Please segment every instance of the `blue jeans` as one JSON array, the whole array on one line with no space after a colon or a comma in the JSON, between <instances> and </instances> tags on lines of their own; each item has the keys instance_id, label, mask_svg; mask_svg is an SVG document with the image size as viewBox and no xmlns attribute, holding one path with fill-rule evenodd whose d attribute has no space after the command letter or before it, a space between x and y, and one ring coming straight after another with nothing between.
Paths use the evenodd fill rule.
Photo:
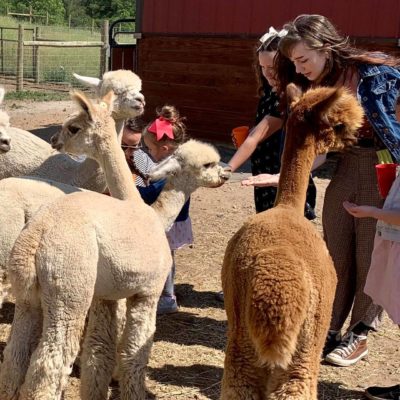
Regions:
<instances>
[{"instance_id":1,"label":"blue jeans","mask_svg":"<svg viewBox=\"0 0 400 400\"><path fill-rule=\"evenodd\" d=\"M174 254L175 254L174 250L171 250L172 260L172 266L170 271L167 277L161 296L173 297L175 294L174 289L175 269L175 261Z\"/></svg>"}]
</instances>

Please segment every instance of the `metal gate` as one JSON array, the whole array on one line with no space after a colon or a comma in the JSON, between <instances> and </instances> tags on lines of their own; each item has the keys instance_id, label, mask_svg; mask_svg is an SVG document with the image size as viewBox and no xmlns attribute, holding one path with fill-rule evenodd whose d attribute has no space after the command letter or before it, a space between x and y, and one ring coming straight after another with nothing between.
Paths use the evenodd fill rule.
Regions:
<instances>
[{"instance_id":1,"label":"metal gate","mask_svg":"<svg viewBox=\"0 0 400 400\"><path fill-rule=\"evenodd\" d=\"M126 19L120 19L112 23L109 29L109 44L110 48L109 61L109 70L126 69L136 72L137 68L137 62L136 41L142 37L140 33L135 32L136 25L134 18L130 18Z\"/></svg>"}]
</instances>

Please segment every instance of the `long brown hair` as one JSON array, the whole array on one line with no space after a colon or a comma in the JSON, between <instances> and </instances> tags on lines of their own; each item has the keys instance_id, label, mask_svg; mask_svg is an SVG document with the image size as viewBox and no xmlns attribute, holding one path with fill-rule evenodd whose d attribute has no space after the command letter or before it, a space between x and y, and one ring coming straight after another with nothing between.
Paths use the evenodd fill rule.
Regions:
<instances>
[{"instance_id":1,"label":"long brown hair","mask_svg":"<svg viewBox=\"0 0 400 400\"><path fill-rule=\"evenodd\" d=\"M319 84L331 86L335 84L343 72L362 63L381 65L386 65L396 67L400 67L400 60L384 53L368 51L355 47L351 44L348 37L342 35L333 24L330 20L323 16L314 14L306 14L297 16L295 20L284 25L284 29L288 31L287 35L279 42L279 53L275 60L275 66L278 76L278 80L280 84L280 89L285 88L290 81L286 78L285 66L294 46L302 40L308 48L315 50L328 51L330 56L327 63L324 77ZM312 85L309 81L307 86Z\"/></svg>"}]
</instances>

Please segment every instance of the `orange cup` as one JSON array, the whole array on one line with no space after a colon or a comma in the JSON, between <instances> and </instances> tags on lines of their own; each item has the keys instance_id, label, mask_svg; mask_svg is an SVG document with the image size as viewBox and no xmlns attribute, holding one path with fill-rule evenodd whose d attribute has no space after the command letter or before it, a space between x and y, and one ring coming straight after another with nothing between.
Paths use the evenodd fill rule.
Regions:
<instances>
[{"instance_id":1,"label":"orange cup","mask_svg":"<svg viewBox=\"0 0 400 400\"><path fill-rule=\"evenodd\" d=\"M393 163L388 163L384 164L379 164L375 165L376 169L378 186L379 192L382 198L385 199L389 192L393 182L396 176L396 170L397 164Z\"/></svg>"},{"instance_id":2,"label":"orange cup","mask_svg":"<svg viewBox=\"0 0 400 400\"><path fill-rule=\"evenodd\" d=\"M239 148L247 138L249 131L249 126L240 126L233 129L231 134L233 142L236 148Z\"/></svg>"}]
</instances>

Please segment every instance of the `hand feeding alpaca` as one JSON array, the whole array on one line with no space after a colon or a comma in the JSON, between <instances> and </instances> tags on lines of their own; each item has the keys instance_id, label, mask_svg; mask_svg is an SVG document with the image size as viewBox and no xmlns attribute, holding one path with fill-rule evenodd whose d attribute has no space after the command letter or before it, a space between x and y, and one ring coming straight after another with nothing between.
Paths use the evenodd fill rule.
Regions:
<instances>
[{"instance_id":1,"label":"hand feeding alpaca","mask_svg":"<svg viewBox=\"0 0 400 400\"><path fill-rule=\"evenodd\" d=\"M171 265L171 256L164 229L173 221L189 195L199 186L214 187L221 185L228 176L218 164L219 156L211 146L194 141L186 142L169 158L155 168L150 177L154 179L174 174L152 208L144 204L135 188L123 153L109 122L109 129L93 129L91 146L104 149L98 161L104 169L111 194L125 201L89 192L72 194L61 198L39 211L26 226L17 240L10 258L10 278L16 298L16 311L9 341L4 352L4 361L0 368L0 398L4 400L15 399L59 399L71 366L77 354L87 311L90 307L88 326L83 347L81 379L81 395L83 399L106 398L108 384L115 363L116 341L116 300L127 298L127 319L120 347L121 357L119 364L121 368L120 386L122 399L145 399L144 371L148 360L154 331L157 302ZM83 95L75 94L82 107L80 124L87 130L91 124L98 127L99 118L106 118ZM54 140L54 145L63 146L63 135L73 132L66 127ZM70 151L80 147L77 136L76 143L69 141Z\"/></svg>"},{"instance_id":2,"label":"hand feeding alpaca","mask_svg":"<svg viewBox=\"0 0 400 400\"><path fill-rule=\"evenodd\" d=\"M7 132L12 141L12 149L5 154L0 154L0 179L25 175L36 176L100 192L104 192L106 185L104 176L97 162L92 159L87 159L83 162L78 162L66 154L62 154L52 148L48 143L29 132L13 127L8 127ZM144 107L144 96L140 93L141 87L141 80L137 75L130 71L119 70L107 72L99 83L99 97L104 95L115 86L117 95L113 113L119 137L122 137L123 124L125 119L134 117L143 113Z\"/></svg>"},{"instance_id":3,"label":"hand feeding alpaca","mask_svg":"<svg viewBox=\"0 0 400 400\"><path fill-rule=\"evenodd\" d=\"M296 86L290 84L287 90L291 109L286 128L286 138L279 185L275 207L249 219L228 243L222 269L222 280L228 324L228 337L221 400L310 400L317 399L317 381L321 354L329 324L336 283L336 277L333 263L322 238L313 225L303 217L303 211L309 174L316 155L325 153L332 149L341 149L354 143L356 130L361 126L363 114L357 100L342 89L330 88L315 88L302 94Z\"/></svg>"}]
</instances>

